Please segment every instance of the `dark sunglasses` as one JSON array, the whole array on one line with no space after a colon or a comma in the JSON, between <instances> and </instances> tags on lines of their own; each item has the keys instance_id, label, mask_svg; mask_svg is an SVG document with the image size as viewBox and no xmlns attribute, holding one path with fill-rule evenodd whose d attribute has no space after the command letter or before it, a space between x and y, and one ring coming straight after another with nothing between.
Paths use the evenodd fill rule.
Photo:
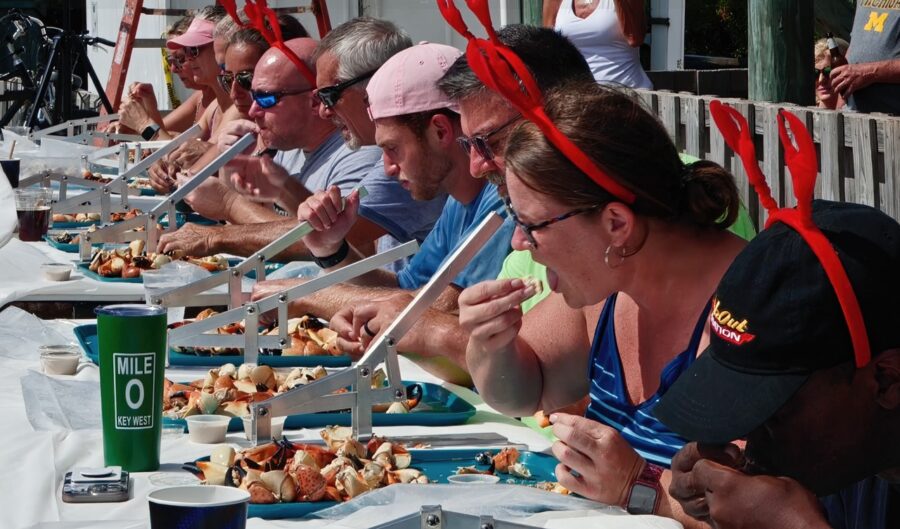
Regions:
<instances>
[{"instance_id":1,"label":"dark sunglasses","mask_svg":"<svg viewBox=\"0 0 900 529\"><path fill-rule=\"evenodd\" d=\"M197 58L200 54L209 44L201 46L186 46L183 48L185 52L186 57L193 59Z\"/></svg>"},{"instance_id":2,"label":"dark sunglasses","mask_svg":"<svg viewBox=\"0 0 900 529\"><path fill-rule=\"evenodd\" d=\"M505 205L508 214L518 228L522 230L532 249L536 249L538 245L533 235L533 232L543 229L551 225L575 216L593 211L598 209L602 206L597 205L588 207L575 209L563 214L547 220L531 224L525 223L521 221L508 199L504 199Z\"/></svg>"},{"instance_id":3,"label":"dark sunglasses","mask_svg":"<svg viewBox=\"0 0 900 529\"><path fill-rule=\"evenodd\" d=\"M374 75L375 70L349 80L338 83L334 85L320 88L316 91L316 95L320 101L325 107L330 109L337 105L345 90L354 85Z\"/></svg>"},{"instance_id":4,"label":"dark sunglasses","mask_svg":"<svg viewBox=\"0 0 900 529\"><path fill-rule=\"evenodd\" d=\"M237 73L225 72L216 76L225 91L230 91L231 87L235 80L237 81L239 87L247 91L251 90L253 75L253 70L245 70Z\"/></svg>"},{"instance_id":5,"label":"dark sunglasses","mask_svg":"<svg viewBox=\"0 0 900 529\"><path fill-rule=\"evenodd\" d=\"M819 68L814 69L815 74L815 78L818 79L819 76L822 75L826 78L829 78L831 73L832 69L831 67L824 67L826 68L818 69Z\"/></svg>"},{"instance_id":6,"label":"dark sunglasses","mask_svg":"<svg viewBox=\"0 0 900 529\"><path fill-rule=\"evenodd\" d=\"M489 144L489 138L503 130L520 119L522 116L517 116L493 130L483 134L475 135L471 137L461 136L456 139L461 148L468 154L470 153L473 146L477 152L485 161L492 161L494 158L494 154Z\"/></svg>"},{"instance_id":7,"label":"dark sunglasses","mask_svg":"<svg viewBox=\"0 0 900 529\"><path fill-rule=\"evenodd\" d=\"M166 58L167 63L169 64L170 70L175 70L180 69L184 66L185 59L183 55L167 55Z\"/></svg>"},{"instance_id":8,"label":"dark sunglasses","mask_svg":"<svg viewBox=\"0 0 900 529\"><path fill-rule=\"evenodd\" d=\"M251 97L258 106L263 109L268 109L276 105L285 96L297 95L309 92L313 90L313 88L309 88L297 91L285 91L271 92L250 90Z\"/></svg>"}]
</instances>

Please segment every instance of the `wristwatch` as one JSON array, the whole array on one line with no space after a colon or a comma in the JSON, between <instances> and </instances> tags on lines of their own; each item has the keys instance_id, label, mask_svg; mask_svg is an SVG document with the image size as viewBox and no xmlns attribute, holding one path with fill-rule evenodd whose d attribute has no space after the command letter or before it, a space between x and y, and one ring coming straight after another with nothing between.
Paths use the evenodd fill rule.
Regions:
<instances>
[{"instance_id":1,"label":"wristwatch","mask_svg":"<svg viewBox=\"0 0 900 529\"><path fill-rule=\"evenodd\" d=\"M160 130L160 126L155 124L151 124L144 128L140 135L144 140L148 141L152 140L152 138L156 136L157 132Z\"/></svg>"},{"instance_id":2,"label":"wristwatch","mask_svg":"<svg viewBox=\"0 0 900 529\"><path fill-rule=\"evenodd\" d=\"M631 514L652 514L656 513L660 498L660 478L665 468L647 462L644 467L641 473L632 485L626 505L626 510Z\"/></svg>"},{"instance_id":3,"label":"wristwatch","mask_svg":"<svg viewBox=\"0 0 900 529\"><path fill-rule=\"evenodd\" d=\"M348 243L345 239L339 249L333 255L322 257L313 256L313 260L319 267L324 269L332 267L343 261L349 253L350 247Z\"/></svg>"}]
</instances>

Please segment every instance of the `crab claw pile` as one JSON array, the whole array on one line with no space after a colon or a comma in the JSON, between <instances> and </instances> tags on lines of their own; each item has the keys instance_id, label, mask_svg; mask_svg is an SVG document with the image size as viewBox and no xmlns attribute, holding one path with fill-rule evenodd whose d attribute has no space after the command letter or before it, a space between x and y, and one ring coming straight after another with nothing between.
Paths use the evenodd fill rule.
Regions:
<instances>
[{"instance_id":1,"label":"crab claw pile","mask_svg":"<svg viewBox=\"0 0 900 529\"><path fill-rule=\"evenodd\" d=\"M405 447L375 436L365 445L352 438L350 429L345 427L328 427L320 433L326 443L325 447L282 440L237 452L229 445L222 445L213 450L209 461L201 461L186 467L192 471L198 473L206 484L237 487L250 492L250 503L265 504L292 502L345 501L370 490L397 483L429 483L428 478L420 471L410 467L411 457Z\"/></svg>"}]
</instances>

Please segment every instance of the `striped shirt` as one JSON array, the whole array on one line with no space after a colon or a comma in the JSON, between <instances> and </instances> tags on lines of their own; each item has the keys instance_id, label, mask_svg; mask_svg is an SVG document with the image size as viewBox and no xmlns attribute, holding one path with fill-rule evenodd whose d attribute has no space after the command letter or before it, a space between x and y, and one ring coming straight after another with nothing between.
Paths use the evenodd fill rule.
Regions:
<instances>
[{"instance_id":1,"label":"striped shirt","mask_svg":"<svg viewBox=\"0 0 900 529\"><path fill-rule=\"evenodd\" d=\"M694 329L688 348L667 364L661 373L659 390L645 401L636 405L630 404L625 388L624 379L615 333L614 316L616 294L612 294L606 301L597 326L592 344L590 371L590 403L584 416L616 429L645 460L668 468L675 453L685 444L686 440L672 432L653 415L652 411L661 397L671 385L694 361L710 307L709 303Z\"/></svg>"}]
</instances>

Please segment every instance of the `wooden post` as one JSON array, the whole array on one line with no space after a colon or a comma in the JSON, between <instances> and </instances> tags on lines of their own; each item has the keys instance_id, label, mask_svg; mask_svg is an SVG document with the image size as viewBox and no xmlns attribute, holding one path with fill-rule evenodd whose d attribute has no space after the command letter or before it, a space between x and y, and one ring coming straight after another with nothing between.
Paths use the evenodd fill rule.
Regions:
<instances>
[{"instance_id":1,"label":"wooden post","mask_svg":"<svg viewBox=\"0 0 900 529\"><path fill-rule=\"evenodd\" d=\"M749 3L748 21L749 25L748 39L749 95L750 100L774 102L789 102L806 106L814 104L813 53L813 30L814 20L812 0L754 0Z\"/></svg>"}]
</instances>

